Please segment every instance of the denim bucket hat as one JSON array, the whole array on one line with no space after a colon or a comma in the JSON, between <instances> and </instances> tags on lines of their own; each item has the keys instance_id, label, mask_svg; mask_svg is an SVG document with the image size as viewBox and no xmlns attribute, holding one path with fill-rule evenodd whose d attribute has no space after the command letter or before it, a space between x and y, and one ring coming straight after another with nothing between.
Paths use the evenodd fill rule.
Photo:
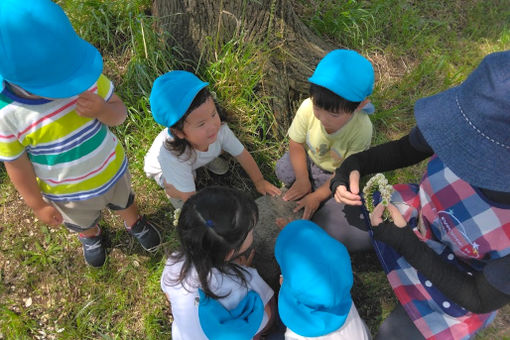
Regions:
<instances>
[{"instance_id":1,"label":"denim bucket hat","mask_svg":"<svg viewBox=\"0 0 510 340\"><path fill-rule=\"evenodd\" d=\"M283 279L279 294L278 304L279 314L282 321L287 327L297 334L306 337L316 337L328 334L342 327L350 311L352 304L350 292L353 283L353 279L350 258L345 246L331 237L321 228L313 222L306 220L297 220L288 224L278 235L275 246L275 257L280 266Z\"/></svg>"},{"instance_id":2,"label":"denim bucket hat","mask_svg":"<svg viewBox=\"0 0 510 340\"><path fill-rule=\"evenodd\" d=\"M205 295L202 289L199 289L199 298L200 300L198 310L200 324L203 331L209 340L248 340L253 338L259 329L263 319L264 311L264 305L259 295L253 291L249 291L242 301L241 300L237 307L229 311L219 302Z\"/></svg>"},{"instance_id":3,"label":"denim bucket hat","mask_svg":"<svg viewBox=\"0 0 510 340\"><path fill-rule=\"evenodd\" d=\"M463 83L458 86L429 97L418 100L415 105L414 109L417 125L429 145L443 162L458 176L473 186L498 191L510 192L510 133L510 50L491 54L485 57L478 66L467 78Z\"/></svg>"},{"instance_id":4,"label":"denim bucket hat","mask_svg":"<svg viewBox=\"0 0 510 340\"><path fill-rule=\"evenodd\" d=\"M102 57L96 48L77 35L63 10L50 0L1 0L0 5L0 81L3 90L3 80L7 81L19 86L25 90L36 95L49 98L65 98L80 94L85 91L95 83L101 74L103 66Z\"/></svg>"},{"instance_id":5,"label":"denim bucket hat","mask_svg":"<svg viewBox=\"0 0 510 340\"><path fill-rule=\"evenodd\" d=\"M312 83L321 86L350 101L355 102L361 102L372 93L374 82L374 71L371 63L364 57L357 52L352 50L338 49L330 52L319 62L313 74L308 80Z\"/></svg>"},{"instance_id":6,"label":"denim bucket hat","mask_svg":"<svg viewBox=\"0 0 510 340\"><path fill-rule=\"evenodd\" d=\"M150 96L150 103L153 117L156 122L166 127L171 127L182 118L190 106L199 91L206 87L209 83L202 81L192 73L185 71L178 70L166 73L159 77L154 81Z\"/></svg>"}]
</instances>

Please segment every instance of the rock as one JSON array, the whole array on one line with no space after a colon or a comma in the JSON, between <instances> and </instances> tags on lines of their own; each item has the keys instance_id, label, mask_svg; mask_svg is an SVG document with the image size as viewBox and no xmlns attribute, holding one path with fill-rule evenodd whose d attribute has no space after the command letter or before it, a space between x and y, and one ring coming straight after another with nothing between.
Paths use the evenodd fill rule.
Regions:
<instances>
[{"instance_id":1,"label":"rock","mask_svg":"<svg viewBox=\"0 0 510 340\"><path fill-rule=\"evenodd\" d=\"M293 210L296 206L296 202L286 202L280 197L272 197L268 195L262 196L255 200L259 210L259 219L257 224L254 229L254 248L256 252L252 264L261 276L271 287L276 293L279 289L279 280L280 272L279 267L274 257L274 247L276 239L281 229L276 223L276 218L282 218L290 222L291 221L302 217L302 210L294 214Z\"/></svg>"}]
</instances>

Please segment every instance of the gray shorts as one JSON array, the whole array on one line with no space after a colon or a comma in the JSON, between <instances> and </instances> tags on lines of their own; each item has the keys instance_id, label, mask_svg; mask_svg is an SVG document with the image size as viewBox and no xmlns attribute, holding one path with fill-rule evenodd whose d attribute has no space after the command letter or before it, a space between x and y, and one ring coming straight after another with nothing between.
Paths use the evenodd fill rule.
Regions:
<instances>
[{"instance_id":1,"label":"gray shorts","mask_svg":"<svg viewBox=\"0 0 510 340\"><path fill-rule=\"evenodd\" d=\"M290 158L288 150L277 162L275 171L278 179L283 182L286 187L290 187L296 179L293 167ZM306 155L308 174L309 172L309 179L311 183L313 192L331 178L332 173L323 169L319 167Z\"/></svg>"},{"instance_id":2,"label":"gray shorts","mask_svg":"<svg viewBox=\"0 0 510 340\"><path fill-rule=\"evenodd\" d=\"M105 208L112 210L123 210L128 208L134 201L134 194L131 189L130 173L126 169L126 172L107 192L99 196L87 200L79 201L62 201L57 202L51 201L50 203L62 214L66 227L71 230L77 232L82 232L95 226L101 218L101 211Z\"/></svg>"}]
</instances>

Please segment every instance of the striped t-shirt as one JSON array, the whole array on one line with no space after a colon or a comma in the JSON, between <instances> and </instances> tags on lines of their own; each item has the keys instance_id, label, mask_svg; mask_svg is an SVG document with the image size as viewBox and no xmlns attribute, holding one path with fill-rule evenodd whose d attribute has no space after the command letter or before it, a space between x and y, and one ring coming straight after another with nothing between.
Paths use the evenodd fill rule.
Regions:
<instances>
[{"instance_id":1,"label":"striped t-shirt","mask_svg":"<svg viewBox=\"0 0 510 340\"><path fill-rule=\"evenodd\" d=\"M52 201L69 201L84 200L101 195L110 189L125 172L127 168L127 160L122 146L106 125L95 119L80 116L75 112L77 96L69 98L52 100L42 99L26 99L18 97L6 88L0 95L0 161L13 161L26 152L33 165L39 186L44 196ZM113 94L113 84L102 74L97 81L89 90L101 96L107 101Z\"/></svg>"}]
</instances>

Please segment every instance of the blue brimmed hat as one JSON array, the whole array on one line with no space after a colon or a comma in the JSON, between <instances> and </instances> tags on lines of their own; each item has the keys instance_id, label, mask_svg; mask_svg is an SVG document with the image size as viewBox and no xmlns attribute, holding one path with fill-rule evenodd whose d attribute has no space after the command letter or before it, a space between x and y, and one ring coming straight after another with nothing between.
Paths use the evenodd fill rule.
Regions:
<instances>
[{"instance_id":1,"label":"blue brimmed hat","mask_svg":"<svg viewBox=\"0 0 510 340\"><path fill-rule=\"evenodd\" d=\"M264 313L264 305L259 295L254 291L249 291L245 297L240 302L237 307L229 311L219 302L205 295L202 289L199 289L199 297L200 299L198 311L200 324L203 331L209 340L248 340L254 337L261 325Z\"/></svg>"},{"instance_id":2,"label":"blue brimmed hat","mask_svg":"<svg viewBox=\"0 0 510 340\"><path fill-rule=\"evenodd\" d=\"M166 127L171 127L182 118L190 106L199 91L206 87L209 83L202 81L192 73L185 71L178 70L166 73L159 77L155 80L151 91L150 100L151 109L154 120L158 123Z\"/></svg>"},{"instance_id":3,"label":"blue brimmed hat","mask_svg":"<svg viewBox=\"0 0 510 340\"><path fill-rule=\"evenodd\" d=\"M312 76L308 80L312 83L323 87L331 91L349 101L356 102L361 102L372 93L374 84L374 71L371 63L357 52L352 50L338 49L330 52L319 62Z\"/></svg>"},{"instance_id":4,"label":"blue brimmed hat","mask_svg":"<svg viewBox=\"0 0 510 340\"><path fill-rule=\"evenodd\" d=\"M71 97L85 91L96 82L102 72L103 64L101 55L96 48L77 35L63 10L50 0L31 0L27 1L13 0L1 0L0 5L0 81L3 90L3 79L19 86L25 90L36 95L49 98L62 98Z\"/></svg>"},{"instance_id":5,"label":"blue brimmed hat","mask_svg":"<svg viewBox=\"0 0 510 340\"><path fill-rule=\"evenodd\" d=\"M458 86L429 97L418 100L415 105L414 110L418 127L429 145L443 162L458 176L475 187L480 187L491 190L510 192L510 133L510 50L491 54L485 57L480 64L467 78L463 83Z\"/></svg>"},{"instance_id":6,"label":"blue brimmed hat","mask_svg":"<svg viewBox=\"0 0 510 340\"><path fill-rule=\"evenodd\" d=\"M348 315L352 305L352 299L350 293L353 281L350 257L344 245L330 236L316 224L307 220L298 220L290 223L280 232L275 245L275 256L284 278L279 293L278 307L280 317L283 323L296 334L307 337L315 337L328 334L342 327Z\"/></svg>"}]
</instances>

